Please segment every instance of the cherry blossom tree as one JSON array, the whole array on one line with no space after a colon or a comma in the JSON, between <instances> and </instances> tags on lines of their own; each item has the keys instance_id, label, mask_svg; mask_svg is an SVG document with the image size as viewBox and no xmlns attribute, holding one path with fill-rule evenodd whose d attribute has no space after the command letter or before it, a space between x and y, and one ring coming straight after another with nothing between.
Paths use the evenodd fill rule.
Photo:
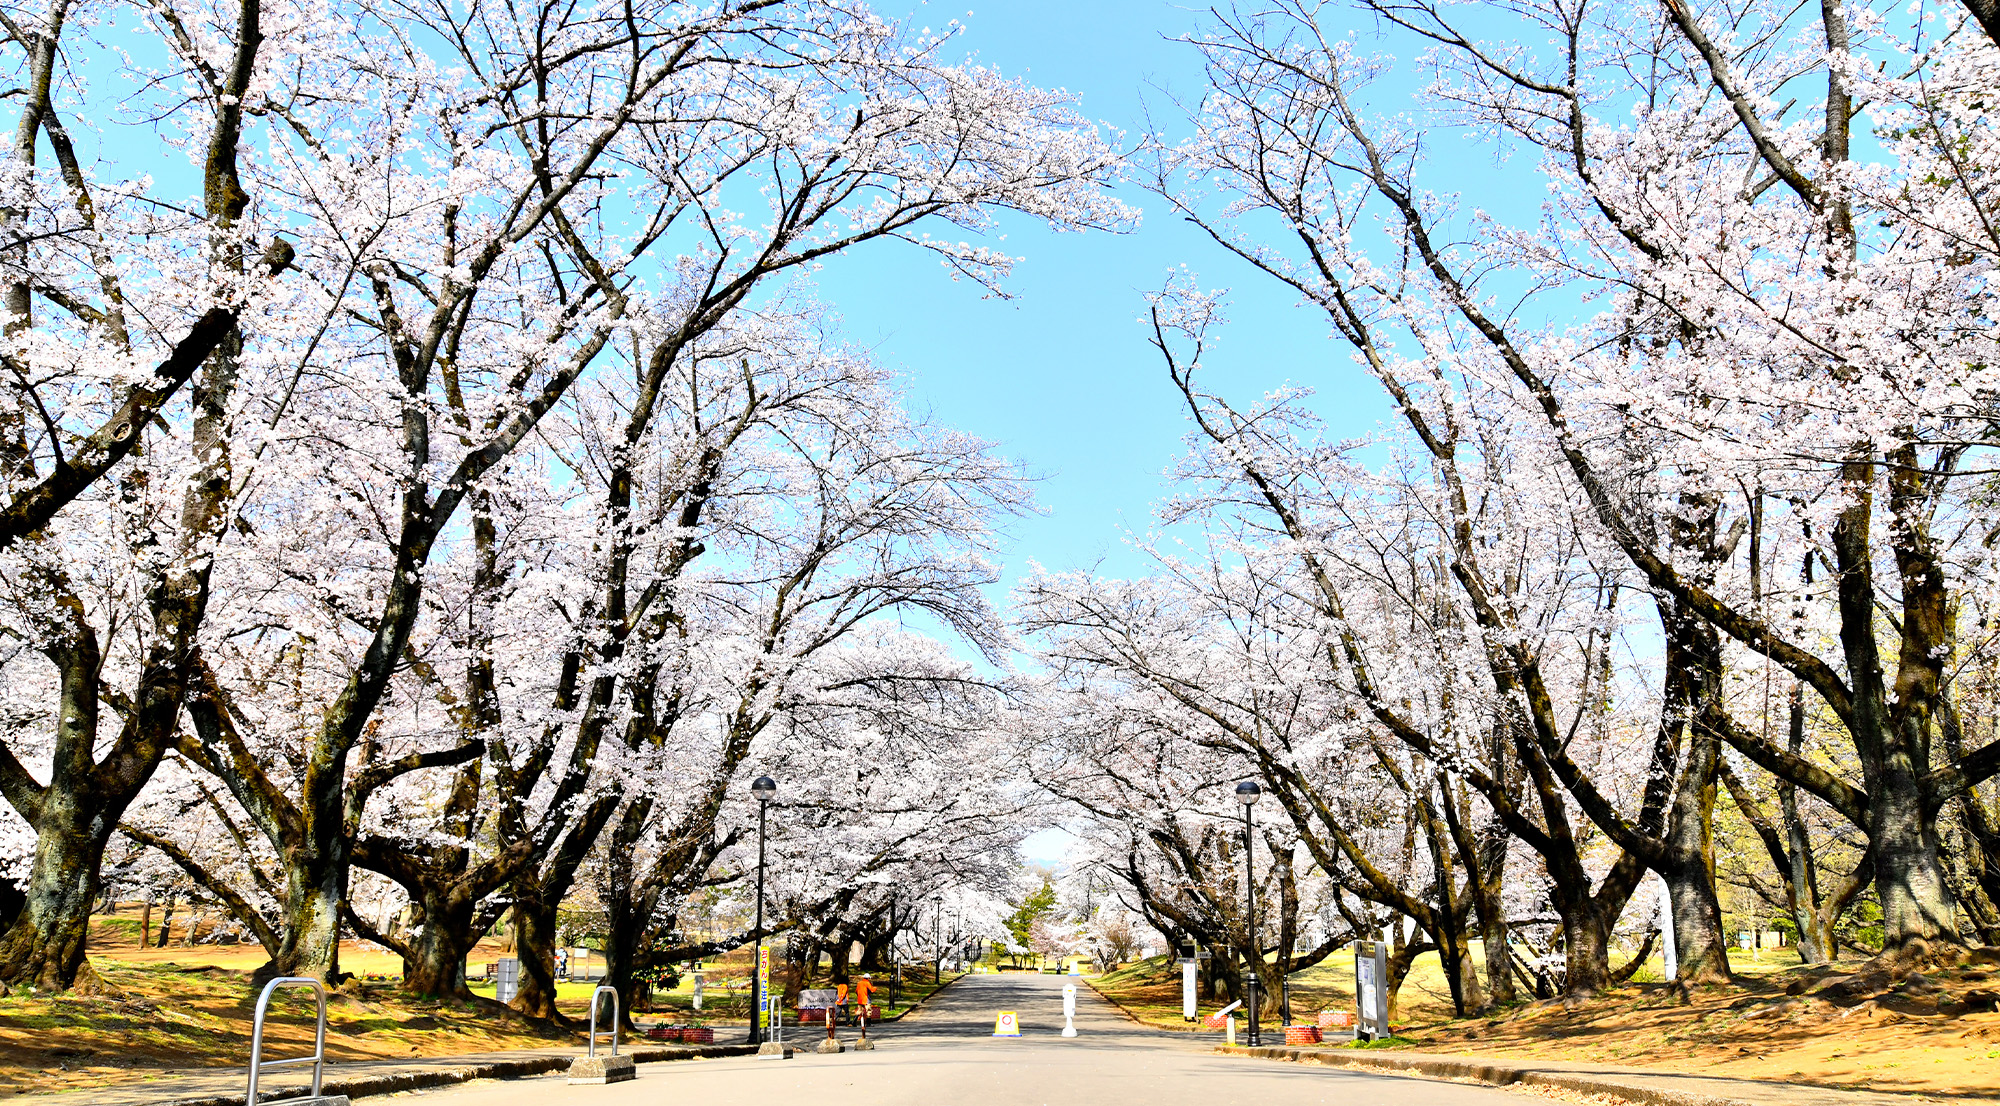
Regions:
<instances>
[{"instance_id":1,"label":"cherry blossom tree","mask_svg":"<svg viewBox=\"0 0 2000 1106\"><path fill-rule=\"evenodd\" d=\"M35 99L19 125L5 220L20 230L8 255L12 392L5 565L18 637L46 643L51 724L9 742L4 793L40 837L28 913L6 939L0 978L66 986L82 965L82 926L104 842L169 746L223 782L284 873L274 971L331 975L351 854L371 796L406 775L480 762L492 705L476 673L448 706L474 723L403 735L381 730L379 713L429 652L427 586L465 529L492 554L494 497L540 462L522 452L580 380L625 375L623 433L599 500L613 566L629 556L629 473L657 420L660 386L773 275L804 271L870 239L896 239L937 255L956 275L992 283L1009 258L929 229L981 232L1002 207L1070 228L1122 226L1131 214L1099 189L1117 158L1068 100L942 57L952 36L921 34L848 6L804 0L492 11L348 4L268 15L256 4L145 8L138 33L169 67L134 96L63 76L67 4L8 24ZM81 118L154 129L201 168L203 201L190 207L148 162L79 159L64 122ZM579 646L594 664L621 639L616 579ZM497 558L470 574L475 609L506 581ZM98 717L108 705L124 735L101 752ZM310 642L285 629L310 611L323 626ZM270 676L289 655L296 679L279 689ZM55 173L36 168L42 147L56 151ZM460 890L479 900L489 869ZM761 227L740 205L766 205Z\"/></svg>"},{"instance_id":2,"label":"cherry blossom tree","mask_svg":"<svg viewBox=\"0 0 2000 1106\"><path fill-rule=\"evenodd\" d=\"M1523 764L1539 762L1600 829L1669 879L1696 978L1723 971L1707 855L1721 744L1730 744L1866 828L1892 948L1916 951L1958 939L1930 815L1991 772L1993 752L1934 753L1956 639L1944 531L1982 478L1959 472L1986 385L1972 367L1987 364L1981 286L1939 262L1953 242L1981 241L1981 222L1947 153L1967 126L1949 119L1952 93L1923 93L1936 128L1883 127L1904 142L1886 162L1860 163L1850 149L1862 54L1906 57L1909 69L1868 64L1868 72L1965 72L1954 59L1987 57L1991 44L1922 22L1910 28L1832 5L1815 12L1700 13L1674 2L1657 11L1547 4L1515 11L1522 26L1556 31L1552 51L1476 42L1443 6L1375 3L1385 22L1431 50L1433 115L1422 121L1373 110L1371 81L1391 63L1359 55L1315 2L1219 13L1195 38L1211 78L1188 141L1159 147L1150 183L1222 246L1323 309L1361 368L1379 380L1443 479L1453 573L1494 658L1498 690L1522 710ZM1651 795L1636 818L1622 814L1563 752L1552 684L1502 576L1485 559L1467 473L1456 459L1482 422L1525 437L1497 471L1564 474L1546 501L1580 503L1580 545L1615 578L1612 550L1654 595L1670 650ZM1721 696L1728 649L1760 652L1812 690L1850 733L1862 779L1859 787L1740 726ZM1469 126L1556 183L1549 219L1516 227L1423 190L1424 126ZM1534 326L1495 302L1525 295L1537 302L1598 294L1609 306L1570 330ZM1766 561L1795 540L1820 549L1839 586L1777 590ZM1839 646L1830 658L1768 616L1769 603L1827 604ZM1887 595L1870 582L1879 565L1901 581L1898 675L1888 676L1871 628ZM1919 222L1888 198L1920 177L1940 199ZM1809 105L1777 94L1810 70L1826 91ZM1909 364L1956 366L1935 385L1905 380ZM1659 59L1633 86L1632 57ZM1732 57L1717 34L1757 44Z\"/></svg>"}]
</instances>

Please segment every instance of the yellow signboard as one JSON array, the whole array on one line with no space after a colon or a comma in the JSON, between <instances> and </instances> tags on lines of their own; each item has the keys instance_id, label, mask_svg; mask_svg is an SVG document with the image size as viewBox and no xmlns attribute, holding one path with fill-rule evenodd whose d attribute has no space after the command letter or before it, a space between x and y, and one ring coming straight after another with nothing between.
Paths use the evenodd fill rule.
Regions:
<instances>
[{"instance_id":1,"label":"yellow signboard","mask_svg":"<svg viewBox=\"0 0 2000 1106\"><path fill-rule=\"evenodd\" d=\"M1018 1038L1021 1034L1016 1012L1010 1011L1000 1011L996 1019L995 1026L992 1036Z\"/></svg>"},{"instance_id":2,"label":"yellow signboard","mask_svg":"<svg viewBox=\"0 0 2000 1106\"><path fill-rule=\"evenodd\" d=\"M757 1023L761 1028L770 1026L769 1011L772 1005L770 998L770 981L771 949L760 946L757 951L757 993L759 997L759 1008L757 1012Z\"/></svg>"}]
</instances>

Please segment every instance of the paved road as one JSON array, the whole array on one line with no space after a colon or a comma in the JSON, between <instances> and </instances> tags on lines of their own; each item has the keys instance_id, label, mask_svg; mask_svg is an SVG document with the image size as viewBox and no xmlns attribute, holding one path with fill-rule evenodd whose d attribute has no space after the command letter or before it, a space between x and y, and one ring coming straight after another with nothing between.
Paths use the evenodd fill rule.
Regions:
<instances>
[{"instance_id":1,"label":"paved road","mask_svg":"<svg viewBox=\"0 0 2000 1106\"><path fill-rule=\"evenodd\" d=\"M1285 1106L1333 1103L1348 1106L1386 1099L1425 1106L1521 1106L1522 1096L1494 1089L1211 1055L1211 1037L1158 1032L1137 1026L1083 985L1078 988L1077 1038L1062 1038L1061 977L1010 973L968 976L941 992L916 1013L876 1034L877 1050L821 1056L808 1051L816 1039L790 1030L798 1054L790 1061L735 1058L640 1065L635 1081L607 1086L567 1086L559 1076L473 1085L406 1096L441 1106L627 1106L696 1103L706 1106L1200 1106ZM1024 1036L1019 1040L991 1038L995 1013L1010 1009L1018 1012Z\"/></svg>"}]
</instances>

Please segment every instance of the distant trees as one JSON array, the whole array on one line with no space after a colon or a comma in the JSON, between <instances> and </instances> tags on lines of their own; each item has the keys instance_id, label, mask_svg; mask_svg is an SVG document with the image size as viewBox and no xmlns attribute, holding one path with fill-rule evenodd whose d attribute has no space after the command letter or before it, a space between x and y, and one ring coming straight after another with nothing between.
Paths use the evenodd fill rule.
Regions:
<instances>
[{"instance_id":1,"label":"distant trees","mask_svg":"<svg viewBox=\"0 0 2000 1106\"><path fill-rule=\"evenodd\" d=\"M1051 879L1043 875L1038 885L1019 900L1013 913L1007 917L1004 924L1011 939L1009 948L1022 950L1018 955L1032 953L1040 960L1056 954L1054 950L1058 943L1053 933L1052 920L1058 908L1058 894Z\"/></svg>"}]
</instances>

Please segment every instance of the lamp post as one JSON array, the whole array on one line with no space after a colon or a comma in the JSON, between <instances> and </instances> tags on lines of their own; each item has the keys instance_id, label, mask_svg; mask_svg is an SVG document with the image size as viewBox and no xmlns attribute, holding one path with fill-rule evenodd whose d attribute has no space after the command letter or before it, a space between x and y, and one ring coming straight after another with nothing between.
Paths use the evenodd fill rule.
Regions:
<instances>
[{"instance_id":1,"label":"lamp post","mask_svg":"<svg viewBox=\"0 0 2000 1106\"><path fill-rule=\"evenodd\" d=\"M1251 955L1245 975L1245 1002L1248 1020L1248 1044L1253 1047L1260 1045L1258 982L1257 972L1262 960L1257 934L1256 920L1253 859L1254 847L1252 808L1261 796L1261 788L1256 782L1247 780L1236 785L1235 797L1242 807L1245 827L1245 854L1247 925Z\"/></svg>"},{"instance_id":2,"label":"lamp post","mask_svg":"<svg viewBox=\"0 0 2000 1106\"><path fill-rule=\"evenodd\" d=\"M935 895L932 900L933 914L934 984L942 985L942 968L943 950L941 942L941 897Z\"/></svg>"},{"instance_id":3,"label":"lamp post","mask_svg":"<svg viewBox=\"0 0 2000 1106\"><path fill-rule=\"evenodd\" d=\"M765 1039L764 1019L766 1002L764 974L762 970L764 938L764 893L766 829L768 805L776 794L777 786L772 777L760 776L751 784L751 790L759 805L759 841L755 922L756 942L753 957L753 1002L751 1043L761 1045Z\"/></svg>"}]
</instances>

